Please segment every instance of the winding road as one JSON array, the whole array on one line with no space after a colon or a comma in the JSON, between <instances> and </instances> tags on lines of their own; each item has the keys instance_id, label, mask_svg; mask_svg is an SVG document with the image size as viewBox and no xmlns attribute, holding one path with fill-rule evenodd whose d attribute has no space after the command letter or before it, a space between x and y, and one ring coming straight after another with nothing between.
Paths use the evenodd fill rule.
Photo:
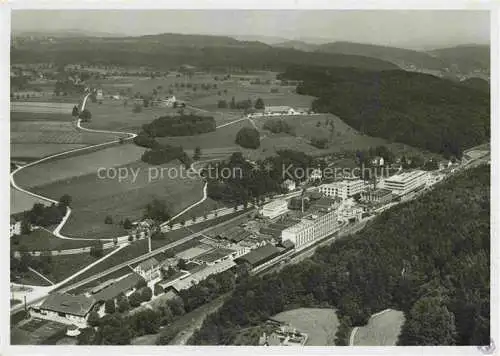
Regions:
<instances>
[{"instance_id":1,"label":"winding road","mask_svg":"<svg viewBox=\"0 0 500 356\"><path fill-rule=\"evenodd\" d=\"M10 173L10 181L11 185L14 189L42 200L57 204L57 201L48 197L37 194L21 187L15 181L15 175L24 169L50 160L55 158L62 157L71 153L81 152L116 143L119 143L122 138L102 143L74 149L48 156L19 167ZM71 215L71 208L67 207L66 213L62 220L55 228L52 233L58 238L72 240L83 240L94 241L92 240L108 241L103 248L108 248L113 247L116 238L118 244L128 243L128 235L119 236L115 238L92 238L71 237L63 235L61 231ZM130 132L91 129L83 127L81 119L78 118L76 125L79 130L95 133L100 133L122 135L129 136L124 140L130 140L135 138L137 134ZM162 226L166 225L172 220L185 213L196 206L204 202L207 198L207 184L205 183L202 192L202 198L198 201L188 206L169 220L163 223ZM81 107L81 112L85 109L88 99L91 94L89 93L83 99ZM80 253L88 252L86 248L82 248ZM191 168L195 170L193 162ZM202 163L203 161L194 163ZM201 172L198 169L197 173Z\"/></svg>"}]
</instances>

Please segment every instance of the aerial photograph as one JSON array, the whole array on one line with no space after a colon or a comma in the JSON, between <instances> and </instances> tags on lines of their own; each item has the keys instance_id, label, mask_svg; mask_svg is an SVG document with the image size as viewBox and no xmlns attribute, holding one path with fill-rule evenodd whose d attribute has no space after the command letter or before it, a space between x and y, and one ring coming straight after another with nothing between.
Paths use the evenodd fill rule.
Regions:
<instances>
[{"instance_id":1,"label":"aerial photograph","mask_svg":"<svg viewBox=\"0 0 500 356\"><path fill-rule=\"evenodd\" d=\"M9 345L80 345L223 345L264 347L351 346L473 346L491 352L490 317L490 12L486 10L354 10L92 9L37 10L13 9L10 16L10 98L3 101L10 104L10 238L10 286L4 285L10 297Z\"/></svg>"}]
</instances>

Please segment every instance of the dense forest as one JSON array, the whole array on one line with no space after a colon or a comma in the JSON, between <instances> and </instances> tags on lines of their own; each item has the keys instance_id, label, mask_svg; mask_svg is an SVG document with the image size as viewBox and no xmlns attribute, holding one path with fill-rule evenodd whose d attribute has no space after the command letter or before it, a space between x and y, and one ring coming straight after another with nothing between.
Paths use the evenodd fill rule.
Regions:
<instances>
[{"instance_id":1,"label":"dense forest","mask_svg":"<svg viewBox=\"0 0 500 356\"><path fill-rule=\"evenodd\" d=\"M190 340L190 344L231 344L239 329L260 324L274 314L294 308L312 306L333 307L337 309L344 339L351 326L364 325L372 314L389 307L404 311L406 319L399 341L400 345L484 345L490 343L489 321L490 317L490 166L482 166L463 172L439 185L430 193L386 211L355 235L345 237L326 247L319 248L313 256L298 264L285 267L282 271L260 277L254 276L241 280L232 295L217 312L207 317L201 328Z\"/></svg>"},{"instance_id":2,"label":"dense forest","mask_svg":"<svg viewBox=\"0 0 500 356\"><path fill-rule=\"evenodd\" d=\"M310 156L302 152L291 150L279 150L276 156L269 157L264 160L257 160L253 165L247 161L240 152L232 154L229 160L212 164L208 164L202 173L208 184L207 194L212 199L222 201L229 203L241 203L261 200L263 197L277 193L285 192L281 185L286 179L295 177L305 179L303 172L313 166L314 159ZM223 172L233 172L229 176Z\"/></svg>"},{"instance_id":3,"label":"dense forest","mask_svg":"<svg viewBox=\"0 0 500 356\"><path fill-rule=\"evenodd\" d=\"M487 93L429 75L395 70L375 72L353 69L292 67L282 74L280 78L304 81L297 88L297 93L317 96L311 107L315 112L330 112L336 114L349 125L366 134L404 143L448 156L461 156L463 150L490 140L490 101Z\"/></svg>"}]
</instances>

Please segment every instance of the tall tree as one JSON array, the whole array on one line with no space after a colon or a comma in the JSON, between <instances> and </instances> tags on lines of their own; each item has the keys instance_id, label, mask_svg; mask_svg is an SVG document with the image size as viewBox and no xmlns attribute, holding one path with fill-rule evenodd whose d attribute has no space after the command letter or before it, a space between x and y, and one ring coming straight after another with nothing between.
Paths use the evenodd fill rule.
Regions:
<instances>
[{"instance_id":1,"label":"tall tree","mask_svg":"<svg viewBox=\"0 0 500 356\"><path fill-rule=\"evenodd\" d=\"M417 301L411 309L403 328L399 340L397 344L413 346L417 345L422 346L454 345L456 336L455 321L454 315L448 309L438 297L424 297Z\"/></svg>"}]
</instances>

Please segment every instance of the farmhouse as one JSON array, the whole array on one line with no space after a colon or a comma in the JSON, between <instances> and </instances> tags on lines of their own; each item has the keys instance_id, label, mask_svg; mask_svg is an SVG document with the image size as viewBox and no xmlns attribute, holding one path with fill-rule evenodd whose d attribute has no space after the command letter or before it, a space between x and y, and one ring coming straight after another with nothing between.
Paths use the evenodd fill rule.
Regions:
<instances>
[{"instance_id":1,"label":"farmhouse","mask_svg":"<svg viewBox=\"0 0 500 356\"><path fill-rule=\"evenodd\" d=\"M141 263L134 268L134 271L138 274L148 282L154 279L159 278L161 274L159 269L160 265L158 261L153 257L151 258L146 260Z\"/></svg>"},{"instance_id":2,"label":"farmhouse","mask_svg":"<svg viewBox=\"0 0 500 356\"><path fill-rule=\"evenodd\" d=\"M10 237L12 237L15 235L20 235L21 233L21 221L16 220L15 218L11 217L10 220Z\"/></svg>"},{"instance_id":3,"label":"farmhouse","mask_svg":"<svg viewBox=\"0 0 500 356\"><path fill-rule=\"evenodd\" d=\"M73 323L85 326L88 315L96 303L96 299L87 297L83 295L74 295L58 293L50 294L38 308L34 307L33 311L41 318L67 323Z\"/></svg>"}]
</instances>

